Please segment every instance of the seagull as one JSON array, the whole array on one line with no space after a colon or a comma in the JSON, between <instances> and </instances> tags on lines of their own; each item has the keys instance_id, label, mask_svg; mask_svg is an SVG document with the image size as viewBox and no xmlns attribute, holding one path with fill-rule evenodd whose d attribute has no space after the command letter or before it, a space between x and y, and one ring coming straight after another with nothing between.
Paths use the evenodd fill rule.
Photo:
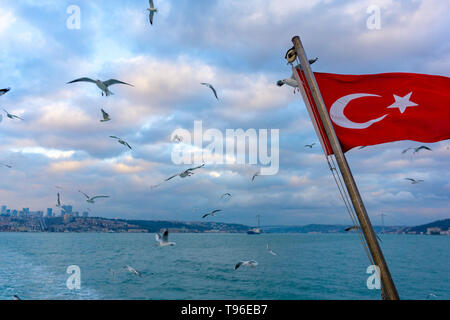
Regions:
<instances>
[{"instance_id":1,"label":"seagull","mask_svg":"<svg viewBox=\"0 0 450 320\"><path fill-rule=\"evenodd\" d=\"M0 163L0 166L2 166L6 167L10 169L13 167L11 166L6 164Z\"/></svg>"},{"instance_id":2,"label":"seagull","mask_svg":"<svg viewBox=\"0 0 450 320\"><path fill-rule=\"evenodd\" d=\"M102 91L102 96L106 95L107 96L113 95L113 94L109 89L108 87L115 84L123 84L131 86L133 86L133 85L114 79L110 79L106 81L96 80L91 79L91 78L84 77L82 78L76 79L67 83L68 84L74 83L77 82L88 82L95 83L99 89L100 88Z\"/></svg>"},{"instance_id":3,"label":"seagull","mask_svg":"<svg viewBox=\"0 0 450 320\"><path fill-rule=\"evenodd\" d=\"M56 207L61 207L60 194L61 193L57 193L57 202Z\"/></svg>"},{"instance_id":4,"label":"seagull","mask_svg":"<svg viewBox=\"0 0 450 320\"><path fill-rule=\"evenodd\" d=\"M422 146L416 148L412 147L410 147L402 151L402 154L404 154L408 152L410 150L414 150L413 154L417 153L421 150L427 150L432 151L432 149L428 147L422 145Z\"/></svg>"},{"instance_id":5,"label":"seagull","mask_svg":"<svg viewBox=\"0 0 450 320\"><path fill-rule=\"evenodd\" d=\"M350 226L352 227L345 228L345 230L346 232L354 230L360 230L360 227L358 226ZM376 234L376 236L380 242L382 242L381 238Z\"/></svg>"},{"instance_id":6,"label":"seagull","mask_svg":"<svg viewBox=\"0 0 450 320\"><path fill-rule=\"evenodd\" d=\"M210 88L213 92L217 100L219 100L217 94L216 90L215 89L211 84L207 83L201 83L201 84L206 86Z\"/></svg>"},{"instance_id":7,"label":"seagull","mask_svg":"<svg viewBox=\"0 0 450 320\"><path fill-rule=\"evenodd\" d=\"M270 249L269 244L267 244L267 249L269 253L276 256L278 254L276 253Z\"/></svg>"},{"instance_id":8,"label":"seagull","mask_svg":"<svg viewBox=\"0 0 450 320\"><path fill-rule=\"evenodd\" d=\"M121 138L114 136L109 136L112 137L110 138L117 139L119 143L129 148L129 149L133 149L132 148L126 141Z\"/></svg>"},{"instance_id":9,"label":"seagull","mask_svg":"<svg viewBox=\"0 0 450 320\"><path fill-rule=\"evenodd\" d=\"M254 181L255 177L259 176L260 174L261 173L257 172L253 175L252 179L252 183Z\"/></svg>"},{"instance_id":10,"label":"seagull","mask_svg":"<svg viewBox=\"0 0 450 320\"><path fill-rule=\"evenodd\" d=\"M277 81L277 85L280 87L286 84L286 85L290 86L294 88L294 95L298 89L299 90L297 81L296 80L293 73L292 74L290 78L288 78L280 80Z\"/></svg>"},{"instance_id":11,"label":"seagull","mask_svg":"<svg viewBox=\"0 0 450 320\"><path fill-rule=\"evenodd\" d=\"M226 196L230 197L233 196L229 193L223 193L225 194L221 195L220 199L222 199Z\"/></svg>"},{"instance_id":12,"label":"seagull","mask_svg":"<svg viewBox=\"0 0 450 320\"><path fill-rule=\"evenodd\" d=\"M311 148L317 143L311 143L313 144L308 144L303 147L306 147L313 149Z\"/></svg>"},{"instance_id":13,"label":"seagull","mask_svg":"<svg viewBox=\"0 0 450 320\"><path fill-rule=\"evenodd\" d=\"M154 14L158 11L154 6L153 0L149 0L149 2L150 8L146 9L149 11L149 19L151 26L153 23L153 18Z\"/></svg>"},{"instance_id":14,"label":"seagull","mask_svg":"<svg viewBox=\"0 0 450 320\"><path fill-rule=\"evenodd\" d=\"M130 272L140 277L142 277L141 273L137 271L137 270L132 267L128 265L124 266L124 268L125 268Z\"/></svg>"},{"instance_id":15,"label":"seagull","mask_svg":"<svg viewBox=\"0 0 450 320\"><path fill-rule=\"evenodd\" d=\"M179 143L183 141L183 138L177 135L175 135L172 140L174 142Z\"/></svg>"},{"instance_id":16,"label":"seagull","mask_svg":"<svg viewBox=\"0 0 450 320\"><path fill-rule=\"evenodd\" d=\"M432 149L428 147L422 145L422 146L415 148L413 154L414 152L414 154L419 152L421 150L427 150L432 151Z\"/></svg>"},{"instance_id":17,"label":"seagull","mask_svg":"<svg viewBox=\"0 0 450 320\"><path fill-rule=\"evenodd\" d=\"M101 110L103 118L104 119L99 121L101 122L106 122L111 120L109 114L102 109Z\"/></svg>"},{"instance_id":18,"label":"seagull","mask_svg":"<svg viewBox=\"0 0 450 320\"><path fill-rule=\"evenodd\" d=\"M156 185L151 186L151 189L153 189L160 186L163 183L172 179L177 176L179 176L182 178L188 177L194 174L192 171L203 167L205 164L203 164L197 167L191 168L190 168L180 173L174 175L166 179L160 183Z\"/></svg>"},{"instance_id":19,"label":"seagull","mask_svg":"<svg viewBox=\"0 0 450 320\"><path fill-rule=\"evenodd\" d=\"M12 114L10 114L7 110L3 109L7 115L8 118L12 119L16 118L22 120L24 120L20 117Z\"/></svg>"},{"instance_id":20,"label":"seagull","mask_svg":"<svg viewBox=\"0 0 450 320\"><path fill-rule=\"evenodd\" d=\"M177 243L173 242L169 242L168 239L169 233L168 229L165 229L162 235L161 235L158 233L155 234L155 238L158 243L157 246L163 247L166 246L173 246Z\"/></svg>"},{"instance_id":21,"label":"seagull","mask_svg":"<svg viewBox=\"0 0 450 320\"><path fill-rule=\"evenodd\" d=\"M11 90L11 88L7 87L9 88L0 89L0 96L4 95L5 94Z\"/></svg>"},{"instance_id":22,"label":"seagull","mask_svg":"<svg viewBox=\"0 0 450 320\"><path fill-rule=\"evenodd\" d=\"M249 261L241 261L236 264L234 268L234 270L236 270L241 266L245 266L253 268L259 264L256 261L252 260Z\"/></svg>"},{"instance_id":23,"label":"seagull","mask_svg":"<svg viewBox=\"0 0 450 320\"><path fill-rule=\"evenodd\" d=\"M434 298L438 298L437 297L435 294L431 293L429 295L428 293L427 299L429 299L429 300Z\"/></svg>"},{"instance_id":24,"label":"seagull","mask_svg":"<svg viewBox=\"0 0 450 320\"><path fill-rule=\"evenodd\" d=\"M415 184L425 181L423 180L418 180L410 178L405 178L405 180L410 180L411 182L411 184Z\"/></svg>"},{"instance_id":25,"label":"seagull","mask_svg":"<svg viewBox=\"0 0 450 320\"><path fill-rule=\"evenodd\" d=\"M95 203L95 199L104 198L109 198L109 196L103 196L105 195L90 197L86 194L83 192L79 190L80 193L84 195L87 199L86 201L89 203L93 204Z\"/></svg>"},{"instance_id":26,"label":"seagull","mask_svg":"<svg viewBox=\"0 0 450 320\"><path fill-rule=\"evenodd\" d=\"M208 215L215 216L215 213L218 212L223 211L220 209L216 209L212 211L203 215L202 218L206 218Z\"/></svg>"},{"instance_id":27,"label":"seagull","mask_svg":"<svg viewBox=\"0 0 450 320\"><path fill-rule=\"evenodd\" d=\"M361 146L360 145L359 150L366 148L368 146Z\"/></svg>"}]
</instances>

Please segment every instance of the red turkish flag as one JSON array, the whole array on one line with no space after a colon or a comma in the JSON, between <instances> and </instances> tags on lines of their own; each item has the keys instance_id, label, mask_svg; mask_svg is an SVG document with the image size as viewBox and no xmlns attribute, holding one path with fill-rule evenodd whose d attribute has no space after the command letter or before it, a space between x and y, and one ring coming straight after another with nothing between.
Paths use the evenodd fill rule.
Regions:
<instances>
[{"instance_id":1,"label":"red turkish flag","mask_svg":"<svg viewBox=\"0 0 450 320\"><path fill-rule=\"evenodd\" d=\"M366 75L345 75L322 73L314 73L324 101L333 123L333 125L344 152L358 146L366 146L401 140L410 140L427 143L436 142L450 138L450 78L441 76L407 73L390 73Z\"/></svg>"}]
</instances>

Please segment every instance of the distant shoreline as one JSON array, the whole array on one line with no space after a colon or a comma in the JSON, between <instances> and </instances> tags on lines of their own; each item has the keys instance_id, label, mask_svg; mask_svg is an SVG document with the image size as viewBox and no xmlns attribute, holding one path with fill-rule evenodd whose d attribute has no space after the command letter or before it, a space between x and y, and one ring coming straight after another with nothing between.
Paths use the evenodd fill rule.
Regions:
<instances>
[{"instance_id":1,"label":"distant shoreline","mask_svg":"<svg viewBox=\"0 0 450 320\"><path fill-rule=\"evenodd\" d=\"M172 233L247 233L252 227L240 224L216 222L212 221L198 222L167 221L161 220L140 220L110 219L99 217L74 217L70 216L58 217L41 217L37 216L25 217L15 217L2 215L0 218L0 232L22 232L37 233L41 232L56 233L154 233L159 232L163 229L168 229ZM436 221L423 225L413 227L397 226L374 226L375 233L392 234L414 234L437 235L450 235L450 219L446 219ZM351 225L334 225L311 224L300 226L261 226L262 233L291 234L330 234L349 233L344 230Z\"/></svg>"}]
</instances>

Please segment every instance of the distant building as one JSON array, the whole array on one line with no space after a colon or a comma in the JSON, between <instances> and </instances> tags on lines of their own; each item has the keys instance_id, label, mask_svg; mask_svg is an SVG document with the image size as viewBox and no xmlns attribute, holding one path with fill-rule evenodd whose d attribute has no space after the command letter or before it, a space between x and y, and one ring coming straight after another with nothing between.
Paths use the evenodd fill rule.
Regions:
<instances>
[{"instance_id":1,"label":"distant building","mask_svg":"<svg viewBox=\"0 0 450 320\"><path fill-rule=\"evenodd\" d=\"M72 205L63 205L62 208L65 213L70 213L68 214L72 213L73 208Z\"/></svg>"},{"instance_id":2,"label":"distant building","mask_svg":"<svg viewBox=\"0 0 450 320\"><path fill-rule=\"evenodd\" d=\"M53 215L53 211L52 210L54 209L50 208L47 208L46 217L52 217Z\"/></svg>"},{"instance_id":3,"label":"distant building","mask_svg":"<svg viewBox=\"0 0 450 320\"><path fill-rule=\"evenodd\" d=\"M68 223L72 221L73 219L71 214L64 214L64 223Z\"/></svg>"},{"instance_id":4,"label":"distant building","mask_svg":"<svg viewBox=\"0 0 450 320\"><path fill-rule=\"evenodd\" d=\"M441 228L437 227L433 227L435 228L427 228L427 235L439 235L441 231Z\"/></svg>"},{"instance_id":5,"label":"distant building","mask_svg":"<svg viewBox=\"0 0 450 320\"><path fill-rule=\"evenodd\" d=\"M89 215L90 214L86 211L85 210L82 214L82 218L83 217L87 218Z\"/></svg>"},{"instance_id":6,"label":"distant building","mask_svg":"<svg viewBox=\"0 0 450 320\"><path fill-rule=\"evenodd\" d=\"M30 209L28 208L23 208L22 213L24 214L22 215L26 217L30 215Z\"/></svg>"},{"instance_id":7,"label":"distant building","mask_svg":"<svg viewBox=\"0 0 450 320\"><path fill-rule=\"evenodd\" d=\"M2 207L1 205L1 209L0 213L2 214L6 214L7 212L7 208L4 204Z\"/></svg>"}]
</instances>

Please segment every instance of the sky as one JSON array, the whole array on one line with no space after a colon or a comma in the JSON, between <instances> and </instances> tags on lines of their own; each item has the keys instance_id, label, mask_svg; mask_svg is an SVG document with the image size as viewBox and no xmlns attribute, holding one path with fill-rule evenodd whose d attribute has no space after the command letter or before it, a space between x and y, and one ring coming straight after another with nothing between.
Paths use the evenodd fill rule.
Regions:
<instances>
[{"instance_id":1,"label":"sky","mask_svg":"<svg viewBox=\"0 0 450 320\"><path fill-rule=\"evenodd\" d=\"M0 204L16 210L28 206L32 212L56 207L56 193L60 191L63 204L72 204L77 211L91 210L91 215L113 218L200 221L203 214L214 209L223 209L216 217L207 217L212 221L253 225L259 213L262 225L351 224L319 144L307 149L303 146L318 141L300 95L287 86L277 87L277 80L289 77L291 72L284 57L294 35L300 36L309 57L319 57L312 70L319 72L355 74L405 72L450 76L450 22L446 14L450 11L450 2L438 0L352 0L274 1L270 0L176 1L154 0L157 10L152 27L148 20L148 0L109 0L107 7L103 1L0 0L0 88L12 87L11 91L0 97L0 107L22 117L23 121L4 118L0 125L0 163L7 163L14 168L0 167ZM450 217L450 141L427 144L433 150L402 154L402 149L422 145L411 141L400 141L347 151L346 155L373 224L381 224L380 213L385 213L385 225L416 225ZM204 129L216 129L224 133L229 129L279 129L279 170L277 174L252 178L259 166L250 164L208 164L187 178L176 177L152 189L153 185L192 166L172 163L171 153L181 145L171 141L172 134L178 127L192 132L195 121L202 121ZM106 80L112 78L127 82L134 86L116 85L109 88L115 95L104 97L93 83L66 84L79 77ZM380 29L368 28L367 21L373 13L366 9L375 4L380 10ZM111 197L89 205L79 190L91 195L107 195ZM80 8L80 28L68 28L74 13L70 6ZM122 137L132 146L130 150L111 139L110 135ZM200 82L212 83L218 92L219 100L204 86ZM112 118L111 122L100 123L102 107ZM413 186L404 177L413 177L425 181ZM221 194L232 193L231 199L221 199Z\"/></svg>"}]
</instances>

